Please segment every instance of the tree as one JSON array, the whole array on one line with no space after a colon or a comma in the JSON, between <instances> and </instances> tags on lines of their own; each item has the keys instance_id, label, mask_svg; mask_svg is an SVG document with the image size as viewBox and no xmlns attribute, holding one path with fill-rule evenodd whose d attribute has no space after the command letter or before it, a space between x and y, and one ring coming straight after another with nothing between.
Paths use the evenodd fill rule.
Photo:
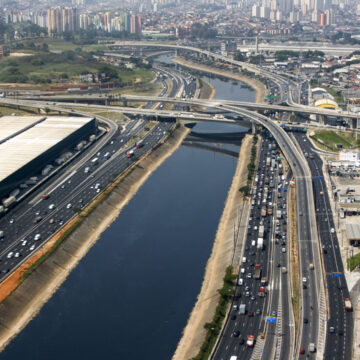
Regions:
<instances>
[{"instance_id":1,"label":"tree","mask_svg":"<svg viewBox=\"0 0 360 360\"><path fill-rule=\"evenodd\" d=\"M242 53L238 50L237 50L234 57L235 60L243 62L244 60L245 62L245 58Z\"/></svg>"}]
</instances>

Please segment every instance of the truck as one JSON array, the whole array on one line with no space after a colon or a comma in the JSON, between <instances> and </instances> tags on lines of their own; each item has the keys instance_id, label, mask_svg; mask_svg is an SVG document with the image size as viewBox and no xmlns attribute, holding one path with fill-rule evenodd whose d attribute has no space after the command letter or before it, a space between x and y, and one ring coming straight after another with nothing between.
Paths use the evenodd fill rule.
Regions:
<instances>
[{"instance_id":1,"label":"truck","mask_svg":"<svg viewBox=\"0 0 360 360\"><path fill-rule=\"evenodd\" d=\"M127 152L127 157L130 158L133 156L134 152L133 150L129 150L131 151Z\"/></svg>"},{"instance_id":2,"label":"truck","mask_svg":"<svg viewBox=\"0 0 360 360\"><path fill-rule=\"evenodd\" d=\"M267 157L266 162L266 166L269 167L270 165L270 161L271 161L270 157Z\"/></svg>"},{"instance_id":3,"label":"truck","mask_svg":"<svg viewBox=\"0 0 360 360\"><path fill-rule=\"evenodd\" d=\"M312 353L314 353L316 349L315 346L315 344L314 343L310 343L308 347L308 351Z\"/></svg>"},{"instance_id":4,"label":"truck","mask_svg":"<svg viewBox=\"0 0 360 360\"><path fill-rule=\"evenodd\" d=\"M267 214L270 215L274 214L273 213L273 207L272 206L268 206L267 210Z\"/></svg>"},{"instance_id":5,"label":"truck","mask_svg":"<svg viewBox=\"0 0 360 360\"><path fill-rule=\"evenodd\" d=\"M254 278L257 280L259 280L261 276L261 266L260 264L256 264L255 267L254 274Z\"/></svg>"},{"instance_id":6,"label":"truck","mask_svg":"<svg viewBox=\"0 0 360 360\"><path fill-rule=\"evenodd\" d=\"M13 196L11 196L7 198L2 200L2 202L5 208L8 208L16 202L16 198Z\"/></svg>"},{"instance_id":7,"label":"truck","mask_svg":"<svg viewBox=\"0 0 360 360\"><path fill-rule=\"evenodd\" d=\"M282 211L281 210L277 210L276 215L277 219L281 219L282 217Z\"/></svg>"},{"instance_id":8,"label":"truck","mask_svg":"<svg viewBox=\"0 0 360 360\"><path fill-rule=\"evenodd\" d=\"M257 249L259 250L263 250L263 238L258 238L257 241Z\"/></svg>"},{"instance_id":9,"label":"truck","mask_svg":"<svg viewBox=\"0 0 360 360\"><path fill-rule=\"evenodd\" d=\"M0 230L0 238L2 239L4 236L4 231Z\"/></svg>"},{"instance_id":10,"label":"truck","mask_svg":"<svg viewBox=\"0 0 360 360\"><path fill-rule=\"evenodd\" d=\"M266 206L262 206L261 211L261 215L262 217L266 217L267 213L267 209Z\"/></svg>"},{"instance_id":11,"label":"truck","mask_svg":"<svg viewBox=\"0 0 360 360\"><path fill-rule=\"evenodd\" d=\"M262 226L259 226L258 236L261 238L265 237L264 236L264 225L260 225Z\"/></svg>"},{"instance_id":12,"label":"truck","mask_svg":"<svg viewBox=\"0 0 360 360\"><path fill-rule=\"evenodd\" d=\"M254 345L254 341L255 337L252 335L248 335L248 338L246 344L248 347L253 347Z\"/></svg>"},{"instance_id":13,"label":"truck","mask_svg":"<svg viewBox=\"0 0 360 360\"><path fill-rule=\"evenodd\" d=\"M264 286L260 286L259 289L258 296L263 297L265 297L266 293L266 288Z\"/></svg>"},{"instance_id":14,"label":"truck","mask_svg":"<svg viewBox=\"0 0 360 360\"><path fill-rule=\"evenodd\" d=\"M138 140L140 141L136 142L136 148L141 148L143 145L143 140Z\"/></svg>"},{"instance_id":15,"label":"truck","mask_svg":"<svg viewBox=\"0 0 360 360\"><path fill-rule=\"evenodd\" d=\"M262 277L261 280L261 286L267 286L268 282L268 281L267 277Z\"/></svg>"},{"instance_id":16,"label":"truck","mask_svg":"<svg viewBox=\"0 0 360 360\"><path fill-rule=\"evenodd\" d=\"M345 309L346 311L351 312L353 310L352 305L350 298L346 298L344 299Z\"/></svg>"},{"instance_id":17,"label":"truck","mask_svg":"<svg viewBox=\"0 0 360 360\"><path fill-rule=\"evenodd\" d=\"M240 304L239 309L239 313L243 315L246 313L246 305L244 304Z\"/></svg>"}]
</instances>

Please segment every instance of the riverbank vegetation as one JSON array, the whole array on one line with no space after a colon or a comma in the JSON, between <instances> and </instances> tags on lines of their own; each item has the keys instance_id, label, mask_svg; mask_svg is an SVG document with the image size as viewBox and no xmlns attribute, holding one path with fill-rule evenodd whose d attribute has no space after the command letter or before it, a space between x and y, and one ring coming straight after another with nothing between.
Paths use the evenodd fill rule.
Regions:
<instances>
[{"instance_id":1,"label":"riverbank vegetation","mask_svg":"<svg viewBox=\"0 0 360 360\"><path fill-rule=\"evenodd\" d=\"M223 322L226 316L228 306L232 299L234 295L235 287L235 283L237 275L233 273L233 266L227 267L225 275L223 279L223 287L218 290L220 296L219 300L213 319L210 323L206 323L204 327L207 331L204 343L203 343L197 356L191 360L205 360L209 358L218 337L220 333L222 328Z\"/></svg>"},{"instance_id":2,"label":"riverbank vegetation","mask_svg":"<svg viewBox=\"0 0 360 360\"><path fill-rule=\"evenodd\" d=\"M338 131L324 130L315 130L311 138L321 145L320 147L324 148L325 150L337 152L340 149L352 149L360 147L360 139L357 139L357 136L351 132Z\"/></svg>"},{"instance_id":3,"label":"riverbank vegetation","mask_svg":"<svg viewBox=\"0 0 360 360\"><path fill-rule=\"evenodd\" d=\"M257 150L256 146L258 139L256 135L253 137L252 144L250 157L250 161L248 165L248 169L247 184L243 186L238 190L243 193L244 196L249 196L251 191L251 187L256 170L256 158Z\"/></svg>"}]
</instances>

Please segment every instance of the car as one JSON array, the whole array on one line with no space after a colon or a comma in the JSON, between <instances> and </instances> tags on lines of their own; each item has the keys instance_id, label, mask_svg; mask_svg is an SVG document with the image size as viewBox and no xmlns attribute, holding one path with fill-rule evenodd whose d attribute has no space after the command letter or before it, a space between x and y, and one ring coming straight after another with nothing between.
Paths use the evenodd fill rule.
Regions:
<instances>
[{"instance_id":1,"label":"car","mask_svg":"<svg viewBox=\"0 0 360 360\"><path fill-rule=\"evenodd\" d=\"M239 309L238 305L234 304L236 305L233 305L233 310L236 311Z\"/></svg>"},{"instance_id":2,"label":"car","mask_svg":"<svg viewBox=\"0 0 360 360\"><path fill-rule=\"evenodd\" d=\"M308 323L308 319L306 318L303 319L304 324L307 324Z\"/></svg>"},{"instance_id":3,"label":"car","mask_svg":"<svg viewBox=\"0 0 360 360\"><path fill-rule=\"evenodd\" d=\"M261 310L259 309L257 309L255 313L256 315L260 315L261 314Z\"/></svg>"},{"instance_id":4,"label":"car","mask_svg":"<svg viewBox=\"0 0 360 360\"><path fill-rule=\"evenodd\" d=\"M241 273L244 274L245 272L245 268L241 268Z\"/></svg>"},{"instance_id":5,"label":"car","mask_svg":"<svg viewBox=\"0 0 360 360\"><path fill-rule=\"evenodd\" d=\"M24 246L27 244L27 240L23 239L25 240L22 240L21 245Z\"/></svg>"},{"instance_id":6,"label":"car","mask_svg":"<svg viewBox=\"0 0 360 360\"><path fill-rule=\"evenodd\" d=\"M56 209L55 208L55 204L50 204L48 208L50 210Z\"/></svg>"},{"instance_id":7,"label":"car","mask_svg":"<svg viewBox=\"0 0 360 360\"><path fill-rule=\"evenodd\" d=\"M335 233L335 229L333 228L331 228L330 232L333 233Z\"/></svg>"},{"instance_id":8,"label":"car","mask_svg":"<svg viewBox=\"0 0 360 360\"><path fill-rule=\"evenodd\" d=\"M342 336L343 334L343 330L339 330L338 333L339 336Z\"/></svg>"},{"instance_id":9,"label":"car","mask_svg":"<svg viewBox=\"0 0 360 360\"><path fill-rule=\"evenodd\" d=\"M13 252L10 252L7 254L7 258L10 259L14 256L14 253Z\"/></svg>"},{"instance_id":10,"label":"car","mask_svg":"<svg viewBox=\"0 0 360 360\"><path fill-rule=\"evenodd\" d=\"M238 281L238 285L241 286L243 286L243 280L241 277Z\"/></svg>"},{"instance_id":11,"label":"car","mask_svg":"<svg viewBox=\"0 0 360 360\"><path fill-rule=\"evenodd\" d=\"M253 296L251 296L251 300L254 301L256 300L256 298L253 294Z\"/></svg>"},{"instance_id":12,"label":"car","mask_svg":"<svg viewBox=\"0 0 360 360\"><path fill-rule=\"evenodd\" d=\"M252 278L252 274L250 273L248 273L247 275L247 279L248 277L249 279Z\"/></svg>"},{"instance_id":13,"label":"car","mask_svg":"<svg viewBox=\"0 0 360 360\"><path fill-rule=\"evenodd\" d=\"M331 326L329 329L330 334L331 333L335 333L335 328Z\"/></svg>"},{"instance_id":14,"label":"car","mask_svg":"<svg viewBox=\"0 0 360 360\"><path fill-rule=\"evenodd\" d=\"M305 283L307 282L307 278L305 277L304 276L302 280L304 284Z\"/></svg>"},{"instance_id":15,"label":"car","mask_svg":"<svg viewBox=\"0 0 360 360\"><path fill-rule=\"evenodd\" d=\"M71 202L70 204L69 202L66 207L68 209L70 209L72 206Z\"/></svg>"},{"instance_id":16,"label":"car","mask_svg":"<svg viewBox=\"0 0 360 360\"><path fill-rule=\"evenodd\" d=\"M55 220L53 219L55 218L51 218L49 221L50 224L53 224Z\"/></svg>"},{"instance_id":17,"label":"car","mask_svg":"<svg viewBox=\"0 0 360 360\"><path fill-rule=\"evenodd\" d=\"M61 220L59 222L60 227L61 226L65 223Z\"/></svg>"},{"instance_id":18,"label":"car","mask_svg":"<svg viewBox=\"0 0 360 360\"><path fill-rule=\"evenodd\" d=\"M245 296L248 297L250 296L250 292L248 291L246 291Z\"/></svg>"},{"instance_id":19,"label":"car","mask_svg":"<svg viewBox=\"0 0 360 360\"><path fill-rule=\"evenodd\" d=\"M233 337L239 337L240 336L240 332L241 331L237 330L233 332Z\"/></svg>"},{"instance_id":20,"label":"car","mask_svg":"<svg viewBox=\"0 0 360 360\"><path fill-rule=\"evenodd\" d=\"M272 315L270 316L277 317L277 310L273 310L272 313Z\"/></svg>"},{"instance_id":21,"label":"car","mask_svg":"<svg viewBox=\"0 0 360 360\"><path fill-rule=\"evenodd\" d=\"M249 286L246 286L245 289L245 291L249 291L250 290Z\"/></svg>"},{"instance_id":22,"label":"car","mask_svg":"<svg viewBox=\"0 0 360 360\"><path fill-rule=\"evenodd\" d=\"M18 258L21 254L18 252L16 252L14 256L16 258Z\"/></svg>"},{"instance_id":23,"label":"car","mask_svg":"<svg viewBox=\"0 0 360 360\"><path fill-rule=\"evenodd\" d=\"M253 317L254 316L253 312L248 312L248 317Z\"/></svg>"},{"instance_id":24,"label":"car","mask_svg":"<svg viewBox=\"0 0 360 360\"><path fill-rule=\"evenodd\" d=\"M14 219L12 219L14 218L10 219L10 224L13 224L14 223Z\"/></svg>"},{"instance_id":25,"label":"car","mask_svg":"<svg viewBox=\"0 0 360 360\"><path fill-rule=\"evenodd\" d=\"M301 212L298 213L300 214L298 215L303 216L303 213Z\"/></svg>"},{"instance_id":26,"label":"car","mask_svg":"<svg viewBox=\"0 0 360 360\"><path fill-rule=\"evenodd\" d=\"M305 354L305 350L302 346L299 351L299 354Z\"/></svg>"},{"instance_id":27,"label":"car","mask_svg":"<svg viewBox=\"0 0 360 360\"><path fill-rule=\"evenodd\" d=\"M35 241L40 240L41 236L42 235L38 233L38 234L35 235L34 238Z\"/></svg>"},{"instance_id":28,"label":"car","mask_svg":"<svg viewBox=\"0 0 360 360\"><path fill-rule=\"evenodd\" d=\"M240 339L239 344L242 345L245 343L244 339Z\"/></svg>"},{"instance_id":29,"label":"car","mask_svg":"<svg viewBox=\"0 0 360 360\"><path fill-rule=\"evenodd\" d=\"M282 253L286 253L286 248L284 246L282 249Z\"/></svg>"},{"instance_id":30,"label":"car","mask_svg":"<svg viewBox=\"0 0 360 360\"><path fill-rule=\"evenodd\" d=\"M236 319L236 315L232 315L231 318L231 320L235 320Z\"/></svg>"}]
</instances>

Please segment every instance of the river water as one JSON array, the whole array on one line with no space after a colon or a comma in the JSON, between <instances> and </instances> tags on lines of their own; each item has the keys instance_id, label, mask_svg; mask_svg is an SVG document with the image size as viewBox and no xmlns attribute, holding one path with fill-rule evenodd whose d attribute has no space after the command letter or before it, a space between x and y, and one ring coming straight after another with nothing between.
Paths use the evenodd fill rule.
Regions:
<instances>
[{"instance_id":1,"label":"river water","mask_svg":"<svg viewBox=\"0 0 360 360\"><path fill-rule=\"evenodd\" d=\"M201 149L181 146L146 182L116 220L104 233L42 310L10 344L1 355L1 360L34 359L38 360L119 359L134 360L147 359L162 360L170 359L175 349L200 289L206 263L210 255L218 224L238 159L226 155ZM215 85L218 98L239 99L246 101L254 101L255 91L217 79L206 79ZM211 129L215 131L229 131L229 125L220 124ZM232 125L237 132L244 128ZM209 129L207 124L201 131Z\"/></svg>"}]
</instances>

